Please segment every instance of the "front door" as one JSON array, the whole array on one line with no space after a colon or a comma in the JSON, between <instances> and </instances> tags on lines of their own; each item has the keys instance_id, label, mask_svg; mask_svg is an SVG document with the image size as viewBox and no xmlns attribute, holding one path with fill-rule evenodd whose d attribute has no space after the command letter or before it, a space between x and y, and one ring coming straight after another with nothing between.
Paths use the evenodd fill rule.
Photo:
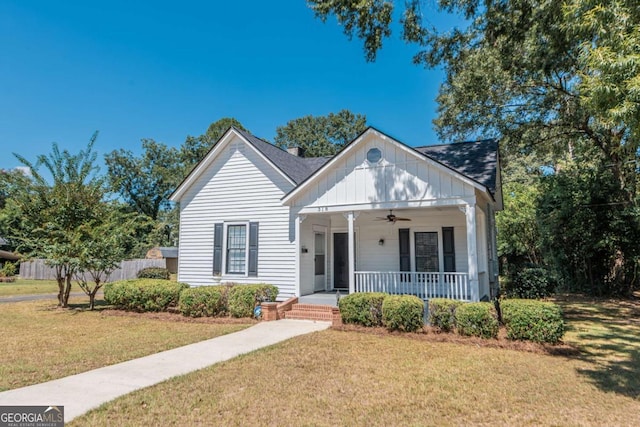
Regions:
<instances>
[{"instance_id":1,"label":"front door","mask_svg":"<svg viewBox=\"0 0 640 427\"><path fill-rule=\"evenodd\" d=\"M314 238L315 239L314 246L314 291L316 292L325 290L325 273L326 259L325 261L326 234L322 232L316 232Z\"/></svg>"},{"instance_id":2,"label":"front door","mask_svg":"<svg viewBox=\"0 0 640 427\"><path fill-rule=\"evenodd\" d=\"M334 245L334 289L349 289L349 273L348 250L348 233L333 233Z\"/></svg>"}]
</instances>

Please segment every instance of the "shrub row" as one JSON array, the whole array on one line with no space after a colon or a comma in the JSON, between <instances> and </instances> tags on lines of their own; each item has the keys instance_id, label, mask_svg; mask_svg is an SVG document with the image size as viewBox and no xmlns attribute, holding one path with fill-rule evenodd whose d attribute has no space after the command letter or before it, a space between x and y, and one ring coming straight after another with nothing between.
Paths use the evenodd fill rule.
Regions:
<instances>
[{"instance_id":1,"label":"shrub row","mask_svg":"<svg viewBox=\"0 0 640 427\"><path fill-rule=\"evenodd\" d=\"M338 303L343 323L356 324L369 327L379 326L383 326L382 317L382 308L383 300L389 295L384 293L368 292L350 294L341 298Z\"/></svg>"},{"instance_id":2,"label":"shrub row","mask_svg":"<svg viewBox=\"0 0 640 427\"><path fill-rule=\"evenodd\" d=\"M171 307L177 306L180 296L181 291L189 287L187 284L158 279L132 279L106 284L104 290L104 298L107 303L122 309L141 312L148 311L165 311Z\"/></svg>"},{"instance_id":3,"label":"shrub row","mask_svg":"<svg viewBox=\"0 0 640 427\"><path fill-rule=\"evenodd\" d=\"M391 330L397 330L409 332L417 331L423 327L424 302L417 297L408 295L391 295L383 293L355 293L341 298L338 304L343 322L365 326L384 326Z\"/></svg>"},{"instance_id":4,"label":"shrub row","mask_svg":"<svg viewBox=\"0 0 640 427\"><path fill-rule=\"evenodd\" d=\"M500 306L502 314L502 319L507 331L507 338L514 340L528 340L543 343L558 343L564 334L565 330L562 311L559 306L553 303L533 300L517 299L508 299L501 302Z\"/></svg>"},{"instance_id":5,"label":"shrub row","mask_svg":"<svg viewBox=\"0 0 640 427\"><path fill-rule=\"evenodd\" d=\"M497 319L497 315L493 304L486 302L463 303L455 309L455 326L457 331L460 335L471 336L475 336L483 338L497 338L499 328L499 324Z\"/></svg>"},{"instance_id":6,"label":"shrub row","mask_svg":"<svg viewBox=\"0 0 640 427\"><path fill-rule=\"evenodd\" d=\"M502 315L502 320L507 332L507 338L513 340L527 340L542 343L557 343L562 337L564 333L564 323L560 307L553 303L534 300L518 299L508 299L500 302L500 308ZM451 331L454 325L457 332L462 335L490 338L497 337L499 325L495 308L492 303L463 303L459 301L444 299L431 299L429 303L429 320L432 325L443 331Z\"/></svg>"},{"instance_id":7,"label":"shrub row","mask_svg":"<svg viewBox=\"0 0 640 427\"><path fill-rule=\"evenodd\" d=\"M455 326L455 312L457 307L464 303L462 301L442 298L429 299L429 304L428 308L429 312L429 320L431 325L437 327L444 332L449 332L453 330Z\"/></svg>"},{"instance_id":8,"label":"shrub row","mask_svg":"<svg viewBox=\"0 0 640 427\"><path fill-rule=\"evenodd\" d=\"M275 301L279 290L276 286L264 284L223 286L206 286L190 288L189 285L162 279L134 279L111 283L105 285L104 296L106 302L122 309L136 311L163 311L176 306L183 315L193 317L230 315L236 317L251 317L255 306L259 303L265 301Z\"/></svg>"},{"instance_id":9,"label":"shrub row","mask_svg":"<svg viewBox=\"0 0 640 427\"><path fill-rule=\"evenodd\" d=\"M229 287L228 294L228 310L232 317L249 317L253 316L253 312L256 305L261 302L275 302L279 289L275 285L261 284L255 284L253 285L238 285Z\"/></svg>"},{"instance_id":10,"label":"shrub row","mask_svg":"<svg viewBox=\"0 0 640 427\"><path fill-rule=\"evenodd\" d=\"M137 274L137 278L157 279L170 280L170 273L168 269L160 267L148 267L140 270Z\"/></svg>"},{"instance_id":11,"label":"shrub row","mask_svg":"<svg viewBox=\"0 0 640 427\"><path fill-rule=\"evenodd\" d=\"M228 286L202 286L184 289L180 295L179 310L184 316L195 317L214 317L223 316L228 313L228 305L227 301L228 293Z\"/></svg>"}]
</instances>

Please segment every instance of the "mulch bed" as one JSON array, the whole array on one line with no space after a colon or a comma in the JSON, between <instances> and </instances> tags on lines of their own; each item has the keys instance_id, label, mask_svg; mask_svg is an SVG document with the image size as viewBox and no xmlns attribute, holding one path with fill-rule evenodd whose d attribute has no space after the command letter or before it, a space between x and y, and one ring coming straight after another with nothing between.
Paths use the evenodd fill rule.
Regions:
<instances>
[{"instance_id":1,"label":"mulch bed","mask_svg":"<svg viewBox=\"0 0 640 427\"><path fill-rule=\"evenodd\" d=\"M395 331L389 331L385 328L381 327L366 327L358 325L346 324L348 325L332 326L332 330L363 333L380 336L394 336L409 339L430 342L441 342L475 346L481 347L507 349L511 350L550 355L571 356L577 356L580 352L577 348L565 343L560 343L555 345L547 344L542 344L525 341L514 341L506 339L506 331L501 327L497 339L486 339L475 337L462 336L454 333L446 333L439 331L436 327L425 326L422 331L414 333L407 333Z\"/></svg>"}]
</instances>

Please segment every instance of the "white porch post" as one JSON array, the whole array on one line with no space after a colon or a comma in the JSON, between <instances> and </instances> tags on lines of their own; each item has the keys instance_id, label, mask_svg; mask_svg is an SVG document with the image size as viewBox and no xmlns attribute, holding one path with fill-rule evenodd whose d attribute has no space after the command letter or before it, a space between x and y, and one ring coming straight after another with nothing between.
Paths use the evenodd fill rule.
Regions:
<instances>
[{"instance_id":1,"label":"white porch post","mask_svg":"<svg viewBox=\"0 0 640 427\"><path fill-rule=\"evenodd\" d=\"M354 227L354 212L350 211L347 216L348 222L348 260L349 282L349 294L355 293L355 250Z\"/></svg>"},{"instance_id":2,"label":"white porch post","mask_svg":"<svg viewBox=\"0 0 640 427\"><path fill-rule=\"evenodd\" d=\"M301 295L301 252L302 248L301 241L301 224L307 216L301 215L296 215L295 222L295 283L295 296L300 297Z\"/></svg>"},{"instance_id":3,"label":"white porch post","mask_svg":"<svg viewBox=\"0 0 640 427\"><path fill-rule=\"evenodd\" d=\"M479 301L479 291L478 268L477 243L477 234L476 230L477 226L476 221L476 211L475 204L469 204L464 207L464 211L466 216L467 242L468 270L472 301Z\"/></svg>"}]
</instances>

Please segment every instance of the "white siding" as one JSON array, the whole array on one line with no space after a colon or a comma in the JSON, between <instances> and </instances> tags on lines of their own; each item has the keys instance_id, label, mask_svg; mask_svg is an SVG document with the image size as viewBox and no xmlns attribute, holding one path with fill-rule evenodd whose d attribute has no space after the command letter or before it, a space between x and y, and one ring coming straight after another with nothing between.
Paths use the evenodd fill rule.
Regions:
<instances>
[{"instance_id":1,"label":"white siding","mask_svg":"<svg viewBox=\"0 0 640 427\"><path fill-rule=\"evenodd\" d=\"M195 286L214 284L213 268L213 232L215 223L227 221L259 221L258 277L246 277L230 275L222 275L221 282L250 283L262 282L277 285L280 289L279 300L295 294L295 245L291 231L289 207L283 206L280 200L293 186L245 142L236 136L184 195L180 202L181 209L178 280Z\"/></svg>"},{"instance_id":2,"label":"white siding","mask_svg":"<svg viewBox=\"0 0 640 427\"><path fill-rule=\"evenodd\" d=\"M395 144L371 136L345 157L311 183L307 189L301 193L293 203L296 206L319 208L338 205L369 204L395 202L439 200L444 199L456 199L475 195L475 187L453 175L451 171L433 162L421 159ZM382 152L382 160L377 164L369 164L366 159L367 151L372 148L379 148Z\"/></svg>"}]
</instances>

